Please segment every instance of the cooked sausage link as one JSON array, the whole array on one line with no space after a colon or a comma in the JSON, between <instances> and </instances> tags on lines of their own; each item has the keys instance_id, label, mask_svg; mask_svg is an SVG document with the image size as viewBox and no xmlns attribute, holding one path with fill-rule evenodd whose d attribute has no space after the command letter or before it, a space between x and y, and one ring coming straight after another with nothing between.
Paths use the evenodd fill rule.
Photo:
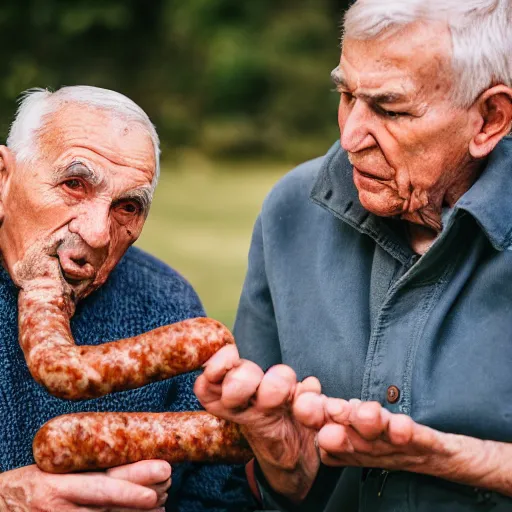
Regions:
<instances>
[{"instance_id":1,"label":"cooked sausage link","mask_svg":"<svg viewBox=\"0 0 512 512\"><path fill-rule=\"evenodd\" d=\"M210 318L196 318L161 327L134 337L93 346L77 346L71 333L69 313L62 298L35 289L19 291L19 321L20 343L29 369L35 380L46 387L50 393L60 398L74 400L98 397L109 393L135 388L200 368L209 358L223 346L234 342L232 335L228 329L220 323Z\"/></svg>"},{"instance_id":2,"label":"cooked sausage link","mask_svg":"<svg viewBox=\"0 0 512 512\"><path fill-rule=\"evenodd\" d=\"M76 346L70 328L70 319L74 311L74 305L69 299L59 295L59 291L47 280L40 280L21 290L19 294L19 339L29 369L35 380L46 387L50 393L61 398L74 400L92 398L114 392L135 388L200 368L209 358L223 346L235 342L229 330L217 321L207 318L197 318L158 328L135 337L93 346ZM55 418L43 426L36 435L33 445L34 457L39 467L47 472L62 473L103 469L147 459L163 459L173 463L186 461L235 463L249 460L251 452L238 427L204 412L190 413L117 413L82 413L66 415Z\"/></svg>"},{"instance_id":3,"label":"cooked sausage link","mask_svg":"<svg viewBox=\"0 0 512 512\"><path fill-rule=\"evenodd\" d=\"M65 473L103 469L148 459L162 459L174 464L186 461L199 462L236 463L246 462L253 456L237 425L223 420L204 412L183 412L179 413L80 413L61 416L48 421L37 433L33 443L33 451L35 460L40 469L53 473Z\"/></svg>"}]
</instances>

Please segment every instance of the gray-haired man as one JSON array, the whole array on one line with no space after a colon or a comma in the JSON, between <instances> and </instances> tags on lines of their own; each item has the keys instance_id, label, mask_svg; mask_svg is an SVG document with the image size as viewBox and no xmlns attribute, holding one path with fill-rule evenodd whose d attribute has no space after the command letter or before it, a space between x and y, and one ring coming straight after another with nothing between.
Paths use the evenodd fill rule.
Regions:
<instances>
[{"instance_id":1,"label":"gray-haired man","mask_svg":"<svg viewBox=\"0 0 512 512\"><path fill-rule=\"evenodd\" d=\"M3 265L0 269L0 470L0 510L60 512L99 511L121 512L149 510L187 512L216 509L238 511L253 500L244 493L244 481L240 478L228 486L234 468L227 466L208 467L186 464L173 468L171 487L169 463L162 461L145 461L99 473L55 475L42 472L33 464L32 441L37 430L49 419L65 413L89 411L173 411L198 409L198 404L192 392L193 374L92 400L73 402L56 398L36 383L30 374L18 342L17 321L17 284L31 286L31 282L21 282L18 269L51 261L58 262L63 280L54 285L58 298L65 285L69 295L81 299L71 325L77 344L91 345L133 336L161 326L204 314L200 301L191 287L178 273L144 252L130 247L140 234L151 203L159 169L159 151L157 134L147 115L135 103L119 93L92 87L64 87L54 93L42 90L30 91L23 99L9 135L7 146L0 146L0 253Z\"/></svg>"},{"instance_id":2,"label":"gray-haired man","mask_svg":"<svg viewBox=\"0 0 512 512\"><path fill-rule=\"evenodd\" d=\"M342 56L332 76L341 95L339 111L341 138L324 157L305 164L286 176L267 197L254 231L249 266L234 331L242 360L232 347L214 355L194 390L209 411L242 424L256 456L256 475L265 506L282 510L440 511L512 510L512 340L512 201L512 141L507 137L512 123L512 2L508 0L358 0L346 14Z\"/></svg>"}]
</instances>

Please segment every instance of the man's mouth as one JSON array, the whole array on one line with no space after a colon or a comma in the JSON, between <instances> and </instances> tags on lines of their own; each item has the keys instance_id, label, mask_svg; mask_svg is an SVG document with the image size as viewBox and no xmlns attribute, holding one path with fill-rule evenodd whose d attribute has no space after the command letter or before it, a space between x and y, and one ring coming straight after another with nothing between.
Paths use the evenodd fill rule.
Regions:
<instances>
[{"instance_id":1,"label":"man's mouth","mask_svg":"<svg viewBox=\"0 0 512 512\"><path fill-rule=\"evenodd\" d=\"M390 178L380 176L363 171L358 168L354 166L354 170L361 176L365 178L370 179L381 182L386 182L390 180Z\"/></svg>"},{"instance_id":2,"label":"man's mouth","mask_svg":"<svg viewBox=\"0 0 512 512\"><path fill-rule=\"evenodd\" d=\"M84 281L90 281L94 279L96 272L93 266L83 257L79 254L75 254L71 251L65 250L57 251L57 254L63 276L68 283L74 285L78 284Z\"/></svg>"}]
</instances>

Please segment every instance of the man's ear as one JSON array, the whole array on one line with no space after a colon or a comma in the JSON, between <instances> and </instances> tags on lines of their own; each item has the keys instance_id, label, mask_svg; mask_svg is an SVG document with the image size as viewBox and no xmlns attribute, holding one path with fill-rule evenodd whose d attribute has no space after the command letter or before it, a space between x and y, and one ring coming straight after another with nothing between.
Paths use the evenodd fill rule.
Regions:
<instances>
[{"instance_id":1,"label":"man's ear","mask_svg":"<svg viewBox=\"0 0 512 512\"><path fill-rule=\"evenodd\" d=\"M509 133L512 127L512 88L502 85L498 85L484 91L474 104L478 110L483 122L479 132L473 138L470 142L469 149L471 156L476 159L483 158L487 156L495 147L501 139Z\"/></svg>"},{"instance_id":2,"label":"man's ear","mask_svg":"<svg viewBox=\"0 0 512 512\"><path fill-rule=\"evenodd\" d=\"M15 163L15 159L13 153L4 145L0 145L0 225L4 218L4 195L7 189L6 185L9 177L12 173L14 169Z\"/></svg>"}]
</instances>

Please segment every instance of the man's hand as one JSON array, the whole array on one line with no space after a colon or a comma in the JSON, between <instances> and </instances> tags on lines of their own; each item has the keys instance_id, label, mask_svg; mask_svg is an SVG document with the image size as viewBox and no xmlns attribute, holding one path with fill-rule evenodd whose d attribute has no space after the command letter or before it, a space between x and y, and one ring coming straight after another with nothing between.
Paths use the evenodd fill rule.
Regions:
<instances>
[{"instance_id":1,"label":"man's hand","mask_svg":"<svg viewBox=\"0 0 512 512\"><path fill-rule=\"evenodd\" d=\"M311 377L298 384L294 371L286 365L276 365L265 373L255 363L240 359L235 346L226 346L214 355L206 364L203 374L198 377L194 389L199 400L208 412L217 416L237 423L243 426L243 431L269 483L276 491L294 501L299 501L304 498L313 482L319 467L319 461L314 444L315 432L295 420L290 412L293 401L302 393L307 391L320 392L320 385L317 379Z\"/></svg>"},{"instance_id":2,"label":"man's hand","mask_svg":"<svg viewBox=\"0 0 512 512\"><path fill-rule=\"evenodd\" d=\"M306 393L296 398L293 409L296 419L306 426L318 430L317 445L322 462L327 465L370 467L423 473L468 485L489 489L512 496L512 468L510 462L512 448L511 444L487 441L460 435L444 433L416 423L409 416L391 413L376 402L348 401L326 397L318 393Z\"/></svg>"},{"instance_id":3,"label":"man's hand","mask_svg":"<svg viewBox=\"0 0 512 512\"><path fill-rule=\"evenodd\" d=\"M171 484L171 469L169 464L163 461L144 461L111 469L104 473L89 473L58 475L43 472L33 465L6 472L0 475L0 510L22 512L93 512L129 512L144 511L163 512L168 490Z\"/></svg>"},{"instance_id":4,"label":"man's hand","mask_svg":"<svg viewBox=\"0 0 512 512\"><path fill-rule=\"evenodd\" d=\"M319 394L307 393L298 398L294 405L294 412L298 420L308 427L318 429L317 442L323 463L330 465L375 467L393 470L407 470L414 471L424 466L436 455L441 456L447 452L442 433L416 423L407 415L393 414L375 402L362 402L354 399L348 402L344 400L326 397Z\"/></svg>"}]
</instances>

